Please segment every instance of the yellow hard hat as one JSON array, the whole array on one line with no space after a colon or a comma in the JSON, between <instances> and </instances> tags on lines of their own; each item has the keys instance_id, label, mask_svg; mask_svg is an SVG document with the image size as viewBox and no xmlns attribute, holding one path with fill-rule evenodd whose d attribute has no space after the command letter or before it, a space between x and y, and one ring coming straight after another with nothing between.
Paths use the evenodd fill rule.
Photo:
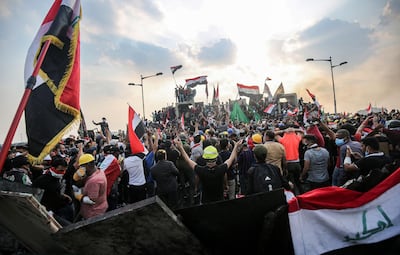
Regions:
<instances>
[{"instance_id":1,"label":"yellow hard hat","mask_svg":"<svg viewBox=\"0 0 400 255\"><path fill-rule=\"evenodd\" d=\"M92 156L94 155L88 154L84 154L81 156L80 157L78 161L79 165L83 165L93 161L96 159Z\"/></svg>"},{"instance_id":2,"label":"yellow hard hat","mask_svg":"<svg viewBox=\"0 0 400 255\"><path fill-rule=\"evenodd\" d=\"M206 139L204 135L201 135L201 141L205 141Z\"/></svg>"},{"instance_id":3,"label":"yellow hard hat","mask_svg":"<svg viewBox=\"0 0 400 255\"><path fill-rule=\"evenodd\" d=\"M207 146L204 150L203 155L202 157L207 160L209 160L216 159L218 156L218 151L215 147L210 145L211 146Z\"/></svg>"},{"instance_id":4,"label":"yellow hard hat","mask_svg":"<svg viewBox=\"0 0 400 255\"><path fill-rule=\"evenodd\" d=\"M260 144L262 143L262 137L261 135L257 133L258 134L254 134L252 137L252 139L253 143Z\"/></svg>"}]
</instances>

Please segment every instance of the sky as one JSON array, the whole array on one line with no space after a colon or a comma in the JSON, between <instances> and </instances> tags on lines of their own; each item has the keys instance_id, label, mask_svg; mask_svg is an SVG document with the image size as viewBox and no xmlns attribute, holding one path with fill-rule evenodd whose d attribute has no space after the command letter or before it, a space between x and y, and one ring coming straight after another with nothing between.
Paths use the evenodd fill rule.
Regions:
<instances>
[{"instance_id":1,"label":"sky","mask_svg":"<svg viewBox=\"0 0 400 255\"><path fill-rule=\"evenodd\" d=\"M106 116L112 131L125 130L128 117L128 103L138 112L143 113L141 87L128 85L128 83L140 83L140 75L149 76L162 71L163 75L144 79L143 84L146 117L150 117L151 112L175 104L175 85L184 85L186 79L206 75L211 96L207 100L203 84L198 86L195 101L211 102L213 87L219 85L220 102L238 98L237 83L248 85L258 85L262 91L266 77L272 78L267 83L273 94L281 82L286 93L295 93L306 101L311 101L305 89L314 93L326 112L334 112L333 89L330 65L327 61L306 62L306 58L325 59L332 57L333 66L347 60L347 64L333 68L337 107L338 112L353 113L366 108L370 102L373 106L399 109L400 87L400 0L376 0L372 1L344 0L329 1L311 0L302 1L294 0L249 0L243 1L213 0L138 0L132 1L110 0L82 0L81 41L81 106L89 130L95 128L91 121L99 121ZM24 92L24 67L27 51L53 1L49 0L1 0L0 5L0 53L2 57L0 64L0 143L4 141ZM13 142L26 140L24 118L21 118ZM183 65L173 76L169 67Z\"/></svg>"}]
</instances>

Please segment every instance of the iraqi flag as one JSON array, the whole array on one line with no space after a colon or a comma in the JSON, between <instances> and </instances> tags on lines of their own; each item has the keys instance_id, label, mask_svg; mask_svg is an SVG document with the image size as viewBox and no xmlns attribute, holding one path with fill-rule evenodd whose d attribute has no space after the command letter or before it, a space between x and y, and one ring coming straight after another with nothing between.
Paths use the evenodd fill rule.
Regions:
<instances>
[{"instance_id":1,"label":"iraqi flag","mask_svg":"<svg viewBox=\"0 0 400 255\"><path fill-rule=\"evenodd\" d=\"M178 66L174 66L170 67L170 69L173 75L174 75L175 72L183 67L182 65L176 65Z\"/></svg>"},{"instance_id":2,"label":"iraqi flag","mask_svg":"<svg viewBox=\"0 0 400 255\"><path fill-rule=\"evenodd\" d=\"M208 84L207 77L208 76L201 76L197 77L188 79L185 80L186 83L185 84L186 87L193 88L197 86L197 85Z\"/></svg>"},{"instance_id":3,"label":"iraqi flag","mask_svg":"<svg viewBox=\"0 0 400 255\"><path fill-rule=\"evenodd\" d=\"M238 92L240 96L246 96L248 97L257 95L261 94L259 92L259 86L249 86L237 83Z\"/></svg>"},{"instance_id":4,"label":"iraqi flag","mask_svg":"<svg viewBox=\"0 0 400 255\"><path fill-rule=\"evenodd\" d=\"M140 118L138 115L131 106L129 106L128 127L128 136L130 144L131 152L133 154L144 153L145 149L143 144L140 139L142 138L145 133L145 127L144 123Z\"/></svg>"},{"instance_id":5,"label":"iraqi flag","mask_svg":"<svg viewBox=\"0 0 400 255\"><path fill-rule=\"evenodd\" d=\"M117 180L121 173L121 171L119 163L117 159L114 155L110 154L108 154L101 163L99 167L99 169L103 171L106 177L107 181L107 197L111 192L112 188L116 180Z\"/></svg>"},{"instance_id":6,"label":"iraqi flag","mask_svg":"<svg viewBox=\"0 0 400 255\"><path fill-rule=\"evenodd\" d=\"M296 108L292 110L293 109L288 109L287 111L287 115L290 116L296 116L298 113L298 109L296 106Z\"/></svg>"},{"instance_id":7,"label":"iraqi flag","mask_svg":"<svg viewBox=\"0 0 400 255\"><path fill-rule=\"evenodd\" d=\"M32 74L42 47L46 41L50 40L51 43L38 74L36 83L33 88L25 109L25 113L26 131L28 139L29 149L29 156L32 161L37 162L44 158L62 138L64 134L72 128L74 124L79 124L80 116L80 32L79 25L81 14L81 5L79 0L74 1L72 0L66 1L56 0L53 4L43 21L28 51L25 64L24 77L26 83Z\"/></svg>"},{"instance_id":8,"label":"iraqi flag","mask_svg":"<svg viewBox=\"0 0 400 255\"><path fill-rule=\"evenodd\" d=\"M276 104L272 104L272 103L270 104L265 108L263 112L269 114L271 114L275 108L276 106Z\"/></svg>"},{"instance_id":9,"label":"iraqi flag","mask_svg":"<svg viewBox=\"0 0 400 255\"><path fill-rule=\"evenodd\" d=\"M295 197L289 201L289 220L291 233L295 254L305 254L309 255L320 254L348 247L356 245L363 245L376 243L400 235L400 201L399 197L400 191L400 167L383 181L367 192L360 192L333 186L314 190Z\"/></svg>"},{"instance_id":10,"label":"iraqi flag","mask_svg":"<svg viewBox=\"0 0 400 255\"><path fill-rule=\"evenodd\" d=\"M368 115L372 113L372 107L370 102L366 110Z\"/></svg>"},{"instance_id":11,"label":"iraqi flag","mask_svg":"<svg viewBox=\"0 0 400 255\"><path fill-rule=\"evenodd\" d=\"M321 106L319 102L317 100L315 95L311 93L307 88L306 90L307 92L309 96L310 96L314 103L318 108L318 110Z\"/></svg>"}]
</instances>

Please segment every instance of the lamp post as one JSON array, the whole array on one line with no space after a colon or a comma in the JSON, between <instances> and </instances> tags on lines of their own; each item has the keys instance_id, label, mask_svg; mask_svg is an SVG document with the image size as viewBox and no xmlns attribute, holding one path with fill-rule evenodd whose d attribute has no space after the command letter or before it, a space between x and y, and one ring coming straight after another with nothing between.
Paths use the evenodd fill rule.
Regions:
<instances>
[{"instance_id":1,"label":"lamp post","mask_svg":"<svg viewBox=\"0 0 400 255\"><path fill-rule=\"evenodd\" d=\"M143 80L151 77L159 76L163 74L162 72L159 72L153 75L145 76L141 75L141 82L140 84L134 83L128 83L128 85L135 86L141 86L142 100L143 117L143 121L145 118L145 114L144 97L143 84Z\"/></svg>"},{"instance_id":2,"label":"lamp post","mask_svg":"<svg viewBox=\"0 0 400 255\"><path fill-rule=\"evenodd\" d=\"M341 64L336 65L332 65L332 58L330 55L329 59L318 59L310 58L306 59L307 63L309 61L328 61L330 64L331 73L332 83L333 90L334 104L334 111L335 115L337 113L336 100L335 86L334 81L333 68L349 63L346 61L339 63Z\"/></svg>"}]
</instances>

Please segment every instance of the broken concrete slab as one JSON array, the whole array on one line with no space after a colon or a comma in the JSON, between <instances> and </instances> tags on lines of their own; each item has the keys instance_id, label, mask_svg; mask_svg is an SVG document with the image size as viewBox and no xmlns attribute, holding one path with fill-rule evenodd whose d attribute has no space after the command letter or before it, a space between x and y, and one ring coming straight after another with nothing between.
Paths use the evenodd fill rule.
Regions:
<instances>
[{"instance_id":1,"label":"broken concrete slab","mask_svg":"<svg viewBox=\"0 0 400 255\"><path fill-rule=\"evenodd\" d=\"M63 228L53 235L59 242L66 246L72 254L136 254L206 254L205 250L197 238L178 220L176 215L157 197L154 197L108 212L106 214L73 224Z\"/></svg>"},{"instance_id":2,"label":"broken concrete slab","mask_svg":"<svg viewBox=\"0 0 400 255\"><path fill-rule=\"evenodd\" d=\"M39 201L41 201L44 191L43 189L35 188L25 185L21 183L0 179L0 190L4 191L8 191L22 193L26 193L31 194Z\"/></svg>"},{"instance_id":3,"label":"broken concrete slab","mask_svg":"<svg viewBox=\"0 0 400 255\"><path fill-rule=\"evenodd\" d=\"M36 254L61 254L65 252L64 248L55 242L52 234L58 231L61 227L57 221L52 216L48 214L44 206L43 207L32 194L6 191L0 191L0 224L9 231L29 250Z\"/></svg>"}]
</instances>

